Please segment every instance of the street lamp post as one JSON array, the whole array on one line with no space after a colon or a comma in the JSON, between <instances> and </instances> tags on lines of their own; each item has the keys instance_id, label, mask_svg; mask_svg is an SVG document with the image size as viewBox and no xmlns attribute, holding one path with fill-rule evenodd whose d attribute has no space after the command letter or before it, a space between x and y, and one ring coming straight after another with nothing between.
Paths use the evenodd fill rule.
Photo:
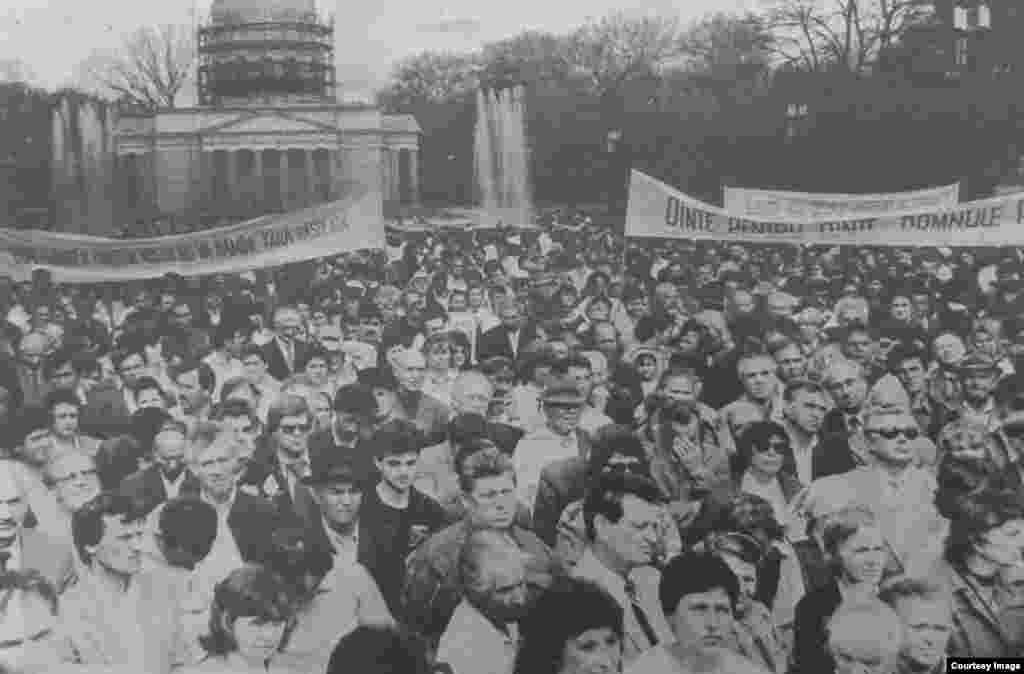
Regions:
<instances>
[{"instance_id":1,"label":"street lamp post","mask_svg":"<svg viewBox=\"0 0 1024 674\"><path fill-rule=\"evenodd\" d=\"M957 71L976 71L980 61L976 50L972 48L983 35L992 30L991 10L987 0L981 0L970 3L960 2L953 7L953 28L955 32L954 58Z\"/></svg>"},{"instance_id":2,"label":"street lamp post","mask_svg":"<svg viewBox=\"0 0 1024 674\"><path fill-rule=\"evenodd\" d=\"M609 213L614 211L615 202L619 176L619 157L621 149L622 133L620 129L615 128L608 131L606 135L606 146L605 148L607 157L608 175L606 185L606 208Z\"/></svg>"}]
</instances>

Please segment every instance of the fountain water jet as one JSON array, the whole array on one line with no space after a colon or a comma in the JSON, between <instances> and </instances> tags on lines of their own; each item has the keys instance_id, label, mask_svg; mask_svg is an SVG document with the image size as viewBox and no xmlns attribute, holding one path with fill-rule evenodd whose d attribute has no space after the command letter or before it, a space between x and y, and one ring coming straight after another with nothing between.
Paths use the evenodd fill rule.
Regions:
<instances>
[{"instance_id":1,"label":"fountain water jet","mask_svg":"<svg viewBox=\"0 0 1024 674\"><path fill-rule=\"evenodd\" d=\"M477 116L474 139L474 161L476 181L481 205L485 211L502 214L507 224L523 224L529 222L532 215L532 201L529 182L524 107L524 86L519 85L503 89L479 88L477 94Z\"/></svg>"}]
</instances>

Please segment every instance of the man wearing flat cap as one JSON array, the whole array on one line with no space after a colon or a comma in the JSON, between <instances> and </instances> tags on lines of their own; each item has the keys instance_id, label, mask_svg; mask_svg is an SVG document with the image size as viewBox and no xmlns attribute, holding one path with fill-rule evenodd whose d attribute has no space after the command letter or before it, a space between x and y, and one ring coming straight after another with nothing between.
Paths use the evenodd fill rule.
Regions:
<instances>
[{"instance_id":1,"label":"man wearing flat cap","mask_svg":"<svg viewBox=\"0 0 1024 674\"><path fill-rule=\"evenodd\" d=\"M296 618L296 623L278 660L292 671L323 671L325 665L322 661L338 638L364 624L391 624L393 620L376 583L366 567L366 561L372 558L374 542L372 535L367 533L361 516L363 496L373 471L369 463L355 449L325 450L311 452L311 472L303 483L311 490L320 512L319 519L308 526L299 541L312 552L302 555L307 562L314 555L330 554L331 567Z\"/></svg>"},{"instance_id":2,"label":"man wearing flat cap","mask_svg":"<svg viewBox=\"0 0 1024 674\"><path fill-rule=\"evenodd\" d=\"M368 438L372 433L373 414L376 408L376 402L371 390L362 384L350 384L340 388L335 396L332 416L329 428L319 430L310 435L308 442L310 457L319 452L334 453L345 450L353 451L361 439Z\"/></svg>"},{"instance_id":3,"label":"man wearing flat cap","mask_svg":"<svg viewBox=\"0 0 1024 674\"><path fill-rule=\"evenodd\" d=\"M579 427L580 417L585 403L585 399L575 379L561 376L549 382L539 398L545 418L545 425L529 433L517 444L514 457L518 496L522 504L532 510L543 468L550 463L576 456L584 458L589 454L589 441Z\"/></svg>"},{"instance_id":4,"label":"man wearing flat cap","mask_svg":"<svg viewBox=\"0 0 1024 674\"><path fill-rule=\"evenodd\" d=\"M962 403L957 411L961 418L985 426L991 433L999 429L999 422L994 393L1000 374L1000 370L995 360L983 353L975 351L968 354L959 364L959 373L963 395Z\"/></svg>"}]
</instances>

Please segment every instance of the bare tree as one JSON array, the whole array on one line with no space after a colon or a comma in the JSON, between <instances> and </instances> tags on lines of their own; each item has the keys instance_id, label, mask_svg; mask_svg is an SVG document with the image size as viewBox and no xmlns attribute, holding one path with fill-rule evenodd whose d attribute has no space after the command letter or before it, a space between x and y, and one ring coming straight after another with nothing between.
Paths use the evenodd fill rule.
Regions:
<instances>
[{"instance_id":1,"label":"bare tree","mask_svg":"<svg viewBox=\"0 0 1024 674\"><path fill-rule=\"evenodd\" d=\"M128 104L149 109L174 108L179 94L190 76L195 57L194 38L188 26L166 24L159 26L142 26L126 37L120 49L108 51L96 51L79 65L77 79L80 86L93 93L114 97Z\"/></svg>"},{"instance_id":2,"label":"bare tree","mask_svg":"<svg viewBox=\"0 0 1024 674\"><path fill-rule=\"evenodd\" d=\"M378 94L378 101L388 109L396 110L422 103L447 101L471 89L474 81L474 74L479 58L475 55L471 55L425 51L400 61L392 71L391 86Z\"/></svg>"},{"instance_id":3,"label":"bare tree","mask_svg":"<svg viewBox=\"0 0 1024 674\"><path fill-rule=\"evenodd\" d=\"M5 59L0 59L0 82L9 83L22 83L29 84L35 82L36 78L36 74L32 68L22 60L18 58L9 58Z\"/></svg>"},{"instance_id":4,"label":"bare tree","mask_svg":"<svg viewBox=\"0 0 1024 674\"><path fill-rule=\"evenodd\" d=\"M721 13L716 13L696 22L681 36L681 54L683 58L680 69L697 82L731 84L756 83L769 72L773 54L774 39L761 17L754 14L737 16Z\"/></svg>"},{"instance_id":5,"label":"bare tree","mask_svg":"<svg viewBox=\"0 0 1024 674\"><path fill-rule=\"evenodd\" d=\"M596 21L592 21L573 32L568 39L568 57L572 66L587 77L595 93L603 97L618 93L625 81L655 75L663 61L676 57L681 52L680 27L677 17L616 12Z\"/></svg>"},{"instance_id":6,"label":"bare tree","mask_svg":"<svg viewBox=\"0 0 1024 674\"><path fill-rule=\"evenodd\" d=\"M857 74L868 73L881 54L899 41L909 27L920 23L934 13L931 0L764 0L766 7L765 17L774 34L776 55L785 65L805 70L820 71L835 68Z\"/></svg>"}]
</instances>

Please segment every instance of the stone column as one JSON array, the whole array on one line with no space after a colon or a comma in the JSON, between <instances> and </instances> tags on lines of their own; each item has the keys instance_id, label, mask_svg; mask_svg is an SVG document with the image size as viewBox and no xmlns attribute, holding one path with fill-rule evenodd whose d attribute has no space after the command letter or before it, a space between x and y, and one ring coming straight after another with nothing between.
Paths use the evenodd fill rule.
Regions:
<instances>
[{"instance_id":1,"label":"stone column","mask_svg":"<svg viewBox=\"0 0 1024 674\"><path fill-rule=\"evenodd\" d=\"M302 202L304 206L310 206L321 202L322 198L320 188L320 183L316 172L315 159L315 149L309 149L304 151L305 155L306 173L306 192Z\"/></svg>"},{"instance_id":2,"label":"stone column","mask_svg":"<svg viewBox=\"0 0 1024 674\"><path fill-rule=\"evenodd\" d=\"M391 186L392 182L391 171L391 150L384 146L380 151L381 164L380 166L382 199L389 202L391 198Z\"/></svg>"},{"instance_id":3,"label":"stone column","mask_svg":"<svg viewBox=\"0 0 1024 674\"><path fill-rule=\"evenodd\" d=\"M281 148L279 151L280 162L281 198L281 204L282 210L286 211L290 210L292 200L289 193L290 177L290 165L287 148Z\"/></svg>"},{"instance_id":4,"label":"stone column","mask_svg":"<svg viewBox=\"0 0 1024 674\"><path fill-rule=\"evenodd\" d=\"M401 187L400 154L400 149L392 148L390 152L391 193L390 198L396 202L400 202L402 191Z\"/></svg>"},{"instance_id":5,"label":"stone column","mask_svg":"<svg viewBox=\"0 0 1024 674\"><path fill-rule=\"evenodd\" d=\"M338 189L336 181L336 177L338 173L337 168L337 155L339 151L336 149L327 149L327 164L326 169L327 173L324 178L327 182L327 190L328 200L331 201L338 199Z\"/></svg>"},{"instance_id":6,"label":"stone column","mask_svg":"<svg viewBox=\"0 0 1024 674\"><path fill-rule=\"evenodd\" d=\"M239 210L240 192L238 182L238 155L237 151L228 150L225 154L226 158L226 177L225 181L226 185L226 198L227 206L225 210L228 217L233 217L237 215Z\"/></svg>"},{"instance_id":7,"label":"stone column","mask_svg":"<svg viewBox=\"0 0 1024 674\"><path fill-rule=\"evenodd\" d=\"M249 182L252 188L252 193L249 197L253 203L253 209L258 215L262 215L265 211L267 199L263 188L264 182L262 159L263 148L257 147L252 149L253 153L252 176Z\"/></svg>"},{"instance_id":8,"label":"stone column","mask_svg":"<svg viewBox=\"0 0 1024 674\"><path fill-rule=\"evenodd\" d=\"M410 197L412 204L417 205L420 201L420 182L418 149L412 149L410 152Z\"/></svg>"}]
</instances>

